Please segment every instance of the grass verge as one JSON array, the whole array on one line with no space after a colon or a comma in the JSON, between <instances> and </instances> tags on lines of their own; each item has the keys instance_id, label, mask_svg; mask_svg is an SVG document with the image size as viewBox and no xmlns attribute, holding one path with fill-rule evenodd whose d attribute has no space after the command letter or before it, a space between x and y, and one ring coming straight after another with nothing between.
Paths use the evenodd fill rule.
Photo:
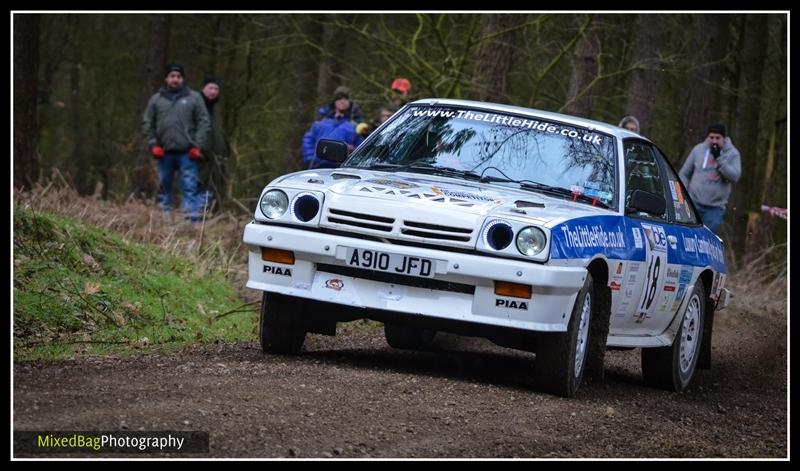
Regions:
<instances>
[{"instance_id":1,"label":"grass verge","mask_svg":"<svg viewBox=\"0 0 800 471\"><path fill-rule=\"evenodd\" d=\"M143 350L178 347L191 343L232 342L254 339L257 305L241 302L233 284L223 271L190 255L179 255L152 244L132 242L102 228L85 224L67 217L18 206L14 209L14 280L13 284L14 360L54 360L80 356L111 353L125 355Z\"/></svg>"}]
</instances>

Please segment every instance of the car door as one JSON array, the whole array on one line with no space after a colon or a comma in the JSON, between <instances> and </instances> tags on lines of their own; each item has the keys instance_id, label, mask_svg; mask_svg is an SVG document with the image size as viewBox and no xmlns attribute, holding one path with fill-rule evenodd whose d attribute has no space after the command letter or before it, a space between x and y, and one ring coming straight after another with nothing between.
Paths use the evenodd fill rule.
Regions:
<instances>
[{"instance_id":1,"label":"car door","mask_svg":"<svg viewBox=\"0 0 800 471\"><path fill-rule=\"evenodd\" d=\"M677 174L663 154L658 148L653 147L656 158L662 168L667 189L666 195L669 224L665 226L668 244L667 246L669 263L661 294L662 298L659 309L673 316L678 312L683 303L686 293L695 281L703 264L697 257L697 242L704 231L700 218L696 211L686 190Z\"/></svg>"},{"instance_id":2,"label":"car door","mask_svg":"<svg viewBox=\"0 0 800 471\"><path fill-rule=\"evenodd\" d=\"M625 139L623 143L626 176L625 195L626 230L633 234L635 249L643 249L645 253L644 261L628 261L621 289L616 302L612 301L614 315L612 322L616 333L635 335L648 335L669 323L668 314L663 308L665 300L663 293L666 275L675 273L670 271L669 244L667 230L669 223L669 209L659 215L629 209L630 196L634 190L641 190L667 198L662 164L657 160L653 145L641 139Z\"/></svg>"}]
</instances>

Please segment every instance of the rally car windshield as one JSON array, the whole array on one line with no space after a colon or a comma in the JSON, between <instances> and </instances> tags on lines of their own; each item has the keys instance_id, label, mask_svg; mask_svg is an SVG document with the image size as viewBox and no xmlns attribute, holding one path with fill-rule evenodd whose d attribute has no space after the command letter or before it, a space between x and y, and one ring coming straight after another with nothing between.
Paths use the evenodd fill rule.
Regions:
<instances>
[{"instance_id":1,"label":"rally car windshield","mask_svg":"<svg viewBox=\"0 0 800 471\"><path fill-rule=\"evenodd\" d=\"M447 107L411 106L373 135L345 163L345 167L372 168L391 171L398 170L422 173L433 173L439 169L443 175L475 179L499 185L509 185L532 191L540 191L606 207L615 206L616 155L613 137L583 128L556 122L501 113Z\"/></svg>"}]
</instances>

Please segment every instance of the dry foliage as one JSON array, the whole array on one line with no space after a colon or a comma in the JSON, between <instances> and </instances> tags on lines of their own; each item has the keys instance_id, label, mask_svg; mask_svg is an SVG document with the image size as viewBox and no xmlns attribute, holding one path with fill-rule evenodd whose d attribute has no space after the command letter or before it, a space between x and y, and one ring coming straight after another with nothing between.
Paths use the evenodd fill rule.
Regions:
<instances>
[{"instance_id":1,"label":"dry foliage","mask_svg":"<svg viewBox=\"0 0 800 471\"><path fill-rule=\"evenodd\" d=\"M734 296L732 306L741 308L753 314L764 316L780 316L785 320L788 312L788 259L780 262L770 262L772 252L781 249L785 249L785 245L775 245L748 258L736 271L732 272L727 287L733 291Z\"/></svg>"}]
</instances>

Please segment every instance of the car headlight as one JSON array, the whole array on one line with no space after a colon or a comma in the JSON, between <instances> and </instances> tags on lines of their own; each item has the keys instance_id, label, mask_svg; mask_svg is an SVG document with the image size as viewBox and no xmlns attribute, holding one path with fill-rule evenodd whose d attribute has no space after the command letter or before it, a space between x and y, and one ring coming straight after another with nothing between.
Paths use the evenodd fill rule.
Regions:
<instances>
[{"instance_id":1,"label":"car headlight","mask_svg":"<svg viewBox=\"0 0 800 471\"><path fill-rule=\"evenodd\" d=\"M546 245L546 237L544 232L538 227L529 226L521 230L517 235L516 242L518 250L524 255L531 256L535 256L542 252Z\"/></svg>"},{"instance_id":2,"label":"car headlight","mask_svg":"<svg viewBox=\"0 0 800 471\"><path fill-rule=\"evenodd\" d=\"M501 220L494 220L487 225L483 234L484 244L494 250L499 251L504 249L510 245L513 239L513 230L510 224Z\"/></svg>"},{"instance_id":3,"label":"car headlight","mask_svg":"<svg viewBox=\"0 0 800 471\"><path fill-rule=\"evenodd\" d=\"M297 220L303 222L307 222L315 218L319 211L320 203L318 199L311 193L301 193L294 197L291 208L292 216Z\"/></svg>"},{"instance_id":4,"label":"car headlight","mask_svg":"<svg viewBox=\"0 0 800 471\"><path fill-rule=\"evenodd\" d=\"M263 194L265 195L261 198L260 205L261 211L268 219L275 219L281 217L287 211L288 205L288 199L285 193L280 190L271 190Z\"/></svg>"}]
</instances>

